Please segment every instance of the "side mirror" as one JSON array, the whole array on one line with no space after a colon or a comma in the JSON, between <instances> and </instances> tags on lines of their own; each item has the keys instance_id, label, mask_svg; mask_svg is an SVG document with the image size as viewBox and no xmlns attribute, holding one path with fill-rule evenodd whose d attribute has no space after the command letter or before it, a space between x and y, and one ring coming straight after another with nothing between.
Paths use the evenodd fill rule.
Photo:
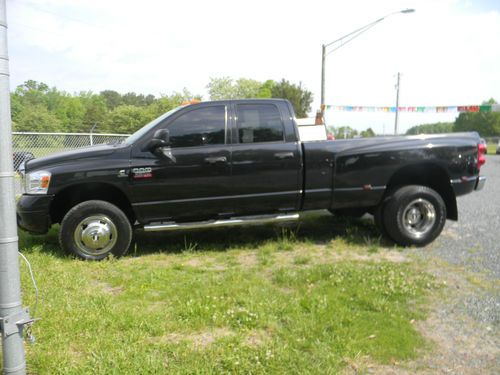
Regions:
<instances>
[{"instance_id":1,"label":"side mirror","mask_svg":"<svg viewBox=\"0 0 500 375\"><path fill-rule=\"evenodd\" d=\"M176 163L176 158L172 153L169 133L168 129L159 129L154 133L153 137L147 144L142 151L148 151L160 158L166 159L173 163Z\"/></svg>"},{"instance_id":2,"label":"side mirror","mask_svg":"<svg viewBox=\"0 0 500 375\"><path fill-rule=\"evenodd\" d=\"M170 146L170 140L169 131L166 129L159 129L154 133L153 137L145 146L142 151L148 151L154 154L155 154L158 149L163 147L167 147Z\"/></svg>"},{"instance_id":3,"label":"side mirror","mask_svg":"<svg viewBox=\"0 0 500 375\"><path fill-rule=\"evenodd\" d=\"M158 129L154 134L153 139L157 139L162 140L165 144L165 146L169 146L170 145L170 141L169 130L167 129Z\"/></svg>"}]
</instances>

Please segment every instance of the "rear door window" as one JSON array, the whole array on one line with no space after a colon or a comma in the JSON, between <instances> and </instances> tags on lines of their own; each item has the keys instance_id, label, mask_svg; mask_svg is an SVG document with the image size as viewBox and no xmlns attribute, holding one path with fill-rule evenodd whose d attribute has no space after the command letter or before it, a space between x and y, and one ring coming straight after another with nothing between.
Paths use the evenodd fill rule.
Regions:
<instances>
[{"instance_id":1,"label":"rear door window","mask_svg":"<svg viewBox=\"0 0 500 375\"><path fill-rule=\"evenodd\" d=\"M248 143L275 142L284 141L284 125L278 108L272 104L239 104L237 107L237 121L238 137L239 143Z\"/></svg>"}]
</instances>

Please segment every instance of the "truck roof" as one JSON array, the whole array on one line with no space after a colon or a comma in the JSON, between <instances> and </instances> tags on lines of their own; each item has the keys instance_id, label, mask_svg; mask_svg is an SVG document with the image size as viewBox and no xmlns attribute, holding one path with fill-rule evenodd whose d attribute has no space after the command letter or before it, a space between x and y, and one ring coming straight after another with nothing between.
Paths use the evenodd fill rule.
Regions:
<instances>
[{"instance_id":1,"label":"truck roof","mask_svg":"<svg viewBox=\"0 0 500 375\"><path fill-rule=\"evenodd\" d=\"M254 98L250 99L232 99L222 100L202 101L190 104L189 105L205 104L230 103L244 103L271 102L269 103L276 102L290 102L286 99L278 98Z\"/></svg>"}]
</instances>

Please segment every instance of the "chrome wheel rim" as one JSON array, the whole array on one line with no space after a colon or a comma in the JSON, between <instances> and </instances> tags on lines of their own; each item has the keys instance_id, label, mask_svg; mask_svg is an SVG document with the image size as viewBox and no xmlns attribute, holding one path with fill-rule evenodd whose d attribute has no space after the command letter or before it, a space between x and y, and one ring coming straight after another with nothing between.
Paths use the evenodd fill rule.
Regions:
<instances>
[{"instance_id":1,"label":"chrome wheel rim","mask_svg":"<svg viewBox=\"0 0 500 375\"><path fill-rule=\"evenodd\" d=\"M117 228L110 218L104 215L97 215L93 216L90 216L82 220L76 227L74 234L74 239L76 245L82 253L92 256L99 256L107 253L112 249L116 242L118 237L117 232Z\"/></svg>"},{"instance_id":2,"label":"chrome wheel rim","mask_svg":"<svg viewBox=\"0 0 500 375\"><path fill-rule=\"evenodd\" d=\"M402 217L404 230L412 237L419 239L426 235L433 227L436 221L436 210L432 203L427 200L422 198L418 198L409 203L404 210Z\"/></svg>"}]
</instances>

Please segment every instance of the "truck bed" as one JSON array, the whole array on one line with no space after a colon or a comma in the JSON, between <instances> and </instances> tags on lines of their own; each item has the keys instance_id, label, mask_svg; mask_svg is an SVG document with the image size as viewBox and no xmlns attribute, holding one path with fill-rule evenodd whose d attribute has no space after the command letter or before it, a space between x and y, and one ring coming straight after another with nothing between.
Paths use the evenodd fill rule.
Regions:
<instances>
[{"instance_id":1,"label":"truck bed","mask_svg":"<svg viewBox=\"0 0 500 375\"><path fill-rule=\"evenodd\" d=\"M303 209L312 209L328 207L332 209L351 207L370 207L379 204L392 179L398 171L417 171L435 169L449 181L475 177L477 157L477 132L445 134L366 138L343 140L302 142L304 161L304 170ZM466 194L474 189L473 183L463 188L456 188L457 195Z\"/></svg>"}]
</instances>

